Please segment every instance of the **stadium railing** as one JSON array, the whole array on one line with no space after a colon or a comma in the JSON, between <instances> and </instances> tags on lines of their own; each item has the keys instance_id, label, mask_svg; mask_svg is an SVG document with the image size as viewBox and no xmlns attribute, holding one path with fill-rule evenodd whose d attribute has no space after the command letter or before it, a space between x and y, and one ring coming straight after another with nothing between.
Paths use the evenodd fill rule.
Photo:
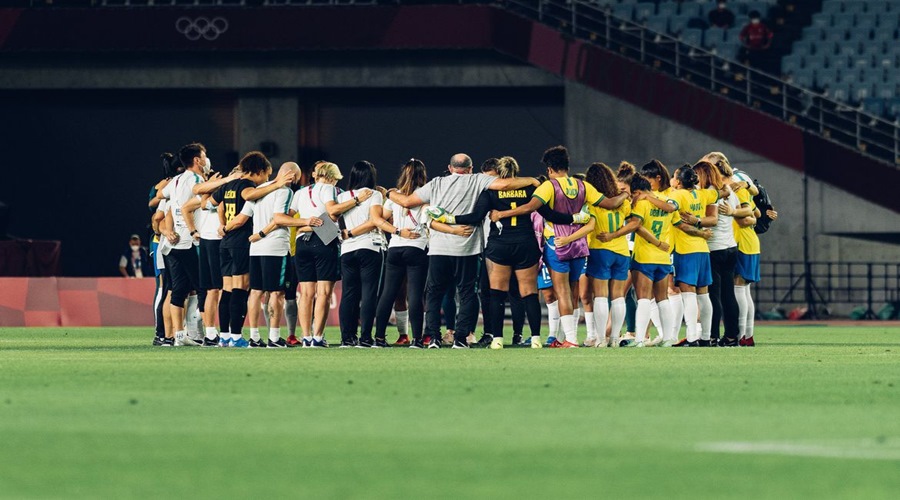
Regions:
<instances>
[{"instance_id":1,"label":"stadium railing","mask_svg":"<svg viewBox=\"0 0 900 500\"><path fill-rule=\"evenodd\" d=\"M836 309L861 319L887 319L879 315L887 305L897 306L900 301L900 264L862 262L858 263L814 261L806 263L802 261L786 261L782 262L761 262L761 282L752 286L758 313L773 309L786 309L809 304L807 293L811 292L815 304L821 309L817 312L818 316L833 314ZM895 309L893 314L900 312Z\"/></svg>"}]
</instances>

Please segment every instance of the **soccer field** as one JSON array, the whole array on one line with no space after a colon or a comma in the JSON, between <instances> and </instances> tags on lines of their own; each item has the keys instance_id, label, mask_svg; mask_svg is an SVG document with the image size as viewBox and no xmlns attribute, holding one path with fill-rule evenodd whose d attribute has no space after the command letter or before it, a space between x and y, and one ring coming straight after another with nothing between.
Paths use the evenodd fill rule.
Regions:
<instances>
[{"instance_id":1,"label":"soccer field","mask_svg":"<svg viewBox=\"0 0 900 500\"><path fill-rule=\"evenodd\" d=\"M650 497L669 498L896 498L900 483L900 332L884 327L761 327L757 328L757 348L636 349L372 350L348 349L254 350L150 347L150 329L0 329L0 496L7 498L133 497L496 498Z\"/></svg>"}]
</instances>

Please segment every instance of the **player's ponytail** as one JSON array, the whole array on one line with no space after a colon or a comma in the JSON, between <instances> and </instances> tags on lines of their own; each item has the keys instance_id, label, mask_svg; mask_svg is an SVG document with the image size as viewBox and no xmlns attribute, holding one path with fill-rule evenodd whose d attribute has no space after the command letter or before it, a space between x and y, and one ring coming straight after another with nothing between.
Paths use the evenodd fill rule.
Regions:
<instances>
[{"instance_id":1,"label":"player's ponytail","mask_svg":"<svg viewBox=\"0 0 900 500\"><path fill-rule=\"evenodd\" d=\"M626 161L622 161L617 172L617 177L619 181L625 184L630 184L632 179L636 172L634 165Z\"/></svg>"},{"instance_id":2,"label":"player's ponytail","mask_svg":"<svg viewBox=\"0 0 900 500\"><path fill-rule=\"evenodd\" d=\"M634 174L630 183L630 187L633 194L636 191L651 191L651 187L648 179L644 176L638 173Z\"/></svg>"},{"instance_id":3,"label":"player's ponytail","mask_svg":"<svg viewBox=\"0 0 900 500\"><path fill-rule=\"evenodd\" d=\"M505 156L497 160L496 170L500 178L508 178L517 177L520 170L518 163L512 156Z\"/></svg>"},{"instance_id":4,"label":"player's ponytail","mask_svg":"<svg viewBox=\"0 0 900 500\"><path fill-rule=\"evenodd\" d=\"M699 184L699 178L697 174L688 163L677 169L675 173L675 177L680 183L682 188L688 190L694 189Z\"/></svg>"}]
</instances>

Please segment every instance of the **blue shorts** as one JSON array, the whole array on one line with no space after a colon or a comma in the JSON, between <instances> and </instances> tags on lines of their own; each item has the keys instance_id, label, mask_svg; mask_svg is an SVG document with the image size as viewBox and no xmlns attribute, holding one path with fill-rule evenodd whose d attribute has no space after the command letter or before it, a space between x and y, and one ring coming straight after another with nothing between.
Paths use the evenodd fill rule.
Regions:
<instances>
[{"instance_id":1,"label":"blue shorts","mask_svg":"<svg viewBox=\"0 0 900 500\"><path fill-rule=\"evenodd\" d=\"M712 282L710 254L705 252L701 252L685 254L676 253L673 254L673 259L675 271L675 283L684 283L696 287L708 287Z\"/></svg>"},{"instance_id":2,"label":"blue shorts","mask_svg":"<svg viewBox=\"0 0 900 500\"><path fill-rule=\"evenodd\" d=\"M552 288L552 283L551 279L550 272L546 265L542 261L537 278L537 288L540 290L548 289Z\"/></svg>"},{"instance_id":3,"label":"blue shorts","mask_svg":"<svg viewBox=\"0 0 900 500\"><path fill-rule=\"evenodd\" d=\"M555 251L548 246L544 248L544 263L551 270L558 273L568 273L570 282L574 282L578 281L584 272L586 264L586 257L565 261L560 261L556 255Z\"/></svg>"},{"instance_id":4,"label":"blue shorts","mask_svg":"<svg viewBox=\"0 0 900 500\"><path fill-rule=\"evenodd\" d=\"M738 251L737 256L737 261L735 269L735 274L741 276L746 281L752 283L760 282L760 268L759 264L760 258L760 254L744 254Z\"/></svg>"},{"instance_id":5,"label":"blue shorts","mask_svg":"<svg viewBox=\"0 0 900 500\"><path fill-rule=\"evenodd\" d=\"M640 272L649 278L654 282L658 282L666 279L669 274L672 274L672 266L667 264L642 264L632 260L631 265L632 270Z\"/></svg>"},{"instance_id":6,"label":"blue shorts","mask_svg":"<svg viewBox=\"0 0 900 500\"><path fill-rule=\"evenodd\" d=\"M586 274L591 278L603 280L616 280L623 281L627 280L630 263L630 258L605 249L591 249L587 264Z\"/></svg>"}]
</instances>

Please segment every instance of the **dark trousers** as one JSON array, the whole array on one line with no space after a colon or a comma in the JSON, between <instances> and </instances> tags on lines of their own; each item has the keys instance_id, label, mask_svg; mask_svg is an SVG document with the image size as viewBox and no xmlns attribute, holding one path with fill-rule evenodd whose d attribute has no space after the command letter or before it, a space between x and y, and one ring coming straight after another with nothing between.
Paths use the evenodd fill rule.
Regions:
<instances>
[{"instance_id":1,"label":"dark trousers","mask_svg":"<svg viewBox=\"0 0 900 500\"><path fill-rule=\"evenodd\" d=\"M739 311L734 289L734 273L736 265L737 247L710 252L710 257L713 282L709 288L709 293L713 308L711 338L719 339L719 325L724 319L724 337L737 340L739 331L738 322Z\"/></svg>"},{"instance_id":2,"label":"dark trousers","mask_svg":"<svg viewBox=\"0 0 900 500\"><path fill-rule=\"evenodd\" d=\"M403 287L404 278L407 283L406 289L408 305L409 322L415 340L422 339L424 316L424 298L429 259L426 250L410 247L396 247L388 250L383 290L377 305L375 329L375 337L384 339L389 318L396 299Z\"/></svg>"},{"instance_id":3,"label":"dark trousers","mask_svg":"<svg viewBox=\"0 0 900 500\"><path fill-rule=\"evenodd\" d=\"M372 340L372 331L374 323L383 262L383 253L370 250L361 249L347 253L341 256L342 295L339 310L339 316L342 341L347 342L355 340L359 328L361 340Z\"/></svg>"},{"instance_id":4,"label":"dark trousers","mask_svg":"<svg viewBox=\"0 0 900 500\"><path fill-rule=\"evenodd\" d=\"M469 333L473 331L476 323L479 307L477 294L478 264L479 255L461 257L437 255L431 255L429 259L429 269L426 287L426 301L425 334L434 338L440 338L440 317L441 303L447 291L455 281L459 303L455 334L455 339L464 342Z\"/></svg>"},{"instance_id":5,"label":"dark trousers","mask_svg":"<svg viewBox=\"0 0 900 500\"><path fill-rule=\"evenodd\" d=\"M441 306L443 323L447 330L456 331L457 302L456 291L456 284L454 283L447 287L447 291L442 299L442 308Z\"/></svg>"},{"instance_id":6,"label":"dark trousers","mask_svg":"<svg viewBox=\"0 0 900 500\"><path fill-rule=\"evenodd\" d=\"M165 337L163 309L165 298L169 290L168 273L164 268L156 278L157 287L154 302L155 324L155 332L157 337L161 338Z\"/></svg>"}]
</instances>

